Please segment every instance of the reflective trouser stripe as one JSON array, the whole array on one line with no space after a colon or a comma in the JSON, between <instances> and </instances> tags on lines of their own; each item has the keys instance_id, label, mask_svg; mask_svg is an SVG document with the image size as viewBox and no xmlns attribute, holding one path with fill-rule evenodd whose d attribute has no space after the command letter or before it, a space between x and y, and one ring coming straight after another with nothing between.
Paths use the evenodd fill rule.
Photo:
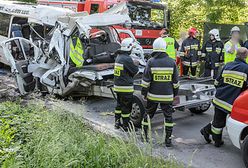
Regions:
<instances>
[{"instance_id":1,"label":"reflective trouser stripe","mask_svg":"<svg viewBox=\"0 0 248 168\"><path fill-rule=\"evenodd\" d=\"M169 102L173 101L173 95L157 95L149 93L148 93L147 97L149 100L158 101L165 102Z\"/></svg>"},{"instance_id":2,"label":"reflective trouser stripe","mask_svg":"<svg viewBox=\"0 0 248 168\"><path fill-rule=\"evenodd\" d=\"M150 83L151 82L147 82L143 80L142 79L141 85L142 87L147 88L149 87Z\"/></svg>"},{"instance_id":3,"label":"reflective trouser stripe","mask_svg":"<svg viewBox=\"0 0 248 168\"><path fill-rule=\"evenodd\" d=\"M213 133L218 135L222 133L222 128L216 128L212 126L211 125L211 130Z\"/></svg>"},{"instance_id":4,"label":"reflective trouser stripe","mask_svg":"<svg viewBox=\"0 0 248 168\"><path fill-rule=\"evenodd\" d=\"M190 62L192 63L184 61L183 60L183 65L188 66L193 66L193 67L198 65L198 63L196 62Z\"/></svg>"},{"instance_id":5,"label":"reflective trouser stripe","mask_svg":"<svg viewBox=\"0 0 248 168\"><path fill-rule=\"evenodd\" d=\"M165 121L164 126L169 127L173 127L175 124L174 123L170 123L166 122Z\"/></svg>"},{"instance_id":6,"label":"reflective trouser stripe","mask_svg":"<svg viewBox=\"0 0 248 168\"><path fill-rule=\"evenodd\" d=\"M178 88L180 86L179 82L174 84L173 85L174 89Z\"/></svg>"},{"instance_id":7,"label":"reflective trouser stripe","mask_svg":"<svg viewBox=\"0 0 248 168\"><path fill-rule=\"evenodd\" d=\"M142 121L142 125L145 126L149 126L149 122Z\"/></svg>"},{"instance_id":8,"label":"reflective trouser stripe","mask_svg":"<svg viewBox=\"0 0 248 168\"><path fill-rule=\"evenodd\" d=\"M115 85L113 89L115 92L122 92L127 93L134 92L134 87L132 86L117 86Z\"/></svg>"},{"instance_id":9,"label":"reflective trouser stripe","mask_svg":"<svg viewBox=\"0 0 248 168\"><path fill-rule=\"evenodd\" d=\"M122 119L123 118L127 118L130 117L130 113L128 114L121 114Z\"/></svg>"},{"instance_id":10,"label":"reflective trouser stripe","mask_svg":"<svg viewBox=\"0 0 248 168\"><path fill-rule=\"evenodd\" d=\"M214 104L230 112L231 112L232 108L232 105L219 99L215 98L214 97L213 102Z\"/></svg>"},{"instance_id":11,"label":"reflective trouser stripe","mask_svg":"<svg viewBox=\"0 0 248 168\"><path fill-rule=\"evenodd\" d=\"M115 110L115 114L121 114L122 111L120 110Z\"/></svg>"}]
</instances>

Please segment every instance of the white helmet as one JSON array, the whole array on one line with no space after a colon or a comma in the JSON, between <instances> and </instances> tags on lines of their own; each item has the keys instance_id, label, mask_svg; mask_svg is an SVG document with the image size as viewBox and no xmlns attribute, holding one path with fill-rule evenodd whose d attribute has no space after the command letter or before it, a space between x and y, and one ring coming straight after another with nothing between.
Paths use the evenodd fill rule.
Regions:
<instances>
[{"instance_id":1,"label":"white helmet","mask_svg":"<svg viewBox=\"0 0 248 168\"><path fill-rule=\"evenodd\" d=\"M167 46L165 40L162 38L160 37L156 39L153 43L153 52L166 52L166 48Z\"/></svg>"},{"instance_id":2,"label":"white helmet","mask_svg":"<svg viewBox=\"0 0 248 168\"><path fill-rule=\"evenodd\" d=\"M219 33L219 30L217 29L213 29L209 31L209 35L213 35L217 41L221 41Z\"/></svg>"},{"instance_id":3,"label":"white helmet","mask_svg":"<svg viewBox=\"0 0 248 168\"><path fill-rule=\"evenodd\" d=\"M134 45L135 42L133 38L125 38L121 43L121 49L119 50L126 51L131 51L133 49Z\"/></svg>"},{"instance_id":4,"label":"white helmet","mask_svg":"<svg viewBox=\"0 0 248 168\"><path fill-rule=\"evenodd\" d=\"M240 28L238 26L234 26L231 30L231 34L234 32L240 32Z\"/></svg>"}]
</instances>

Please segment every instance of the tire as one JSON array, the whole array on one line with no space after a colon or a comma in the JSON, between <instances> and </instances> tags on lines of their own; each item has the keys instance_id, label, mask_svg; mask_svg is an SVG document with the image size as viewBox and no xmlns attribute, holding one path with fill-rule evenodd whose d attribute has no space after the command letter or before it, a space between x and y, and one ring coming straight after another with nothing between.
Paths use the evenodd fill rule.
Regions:
<instances>
[{"instance_id":1,"label":"tire","mask_svg":"<svg viewBox=\"0 0 248 168\"><path fill-rule=\"evenodd\" d=\"M243 160L246 167L247 168L248 168L248 135L247 135L244 140L242 144L242 147L241 148Z\"/></svg>"},{"instance_id":2,"label":"tire","mask_svg":"<svg viewBox=\"0 0 248 168\"><path fill-rule=\"evenodd\" d=\"M202 104L201 106L193 108L189 108L189 110L193 113L197 114L201 114L205 112L210 108L211 104L212 103L205 103L207 104Z\"/></svg>"},{"instance_id":3,"label":"tire","mask_svg":"<svg viewBox=\"0 0 248 168\"><path fill-rule=\"evenodd\" d=\"M130 118L134 125L136 127L140 128L144 113L145 113L145 104L146 104L142 97L142 95L134 94L133 97L134 97L133 100L133 105L131 114Z\"/></svg>"}]
</instances>

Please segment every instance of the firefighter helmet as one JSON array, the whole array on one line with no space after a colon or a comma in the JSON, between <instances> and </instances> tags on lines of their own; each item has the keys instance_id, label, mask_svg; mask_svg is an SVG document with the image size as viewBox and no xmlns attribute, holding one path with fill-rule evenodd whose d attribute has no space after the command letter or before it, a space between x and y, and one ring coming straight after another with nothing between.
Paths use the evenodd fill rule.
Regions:
<instances>
[{"instance_id":1,"label":"firefighter helmet","mask_svg":"<svg viewBox=\"0 0 248 168\"><path fill-rule=\"evenodd\" d=\"M121 49L119 50L126 51L131 51L133 49L134 45L135 42L133 38L125 38L121 43Z\"/></svg>"},{"instance_id":2,"label":"firefighter helmet","mask_svg":"<svg viewBox=\"0 0 248 168\"><path fill-rule=\"evenodd\" d=\"M196 36L198 32L199 31L195 28L193 27L188 30L188 35L193 37L197 37Z\"/></svg>"},{"instance_id":3,"label":"firefighter helmet","mask_svg":"<svg viewBox=\"0 0 248 168\"><path fill-rule=\"evenodd\" d=\"M221 41L219 33L219 30L217 29L213 29L209 31L209 35L213 35L215 39L215 40L220 41Z\"/></svg>"},{"instance_id":4,"label":"firefighter helmet","mask_svg":"<svg viewBox=\"0 0 248 168\"><path fill-rule=\"evenodd\" d=\"M231 30L231 34L234 32L240 32L240 28L238 26L234 26Z\"/></svg>"},{"instance_id":5,"label":"firefighter helmet","mask_svg":"<svg viewBox=\"0 0 248 168\"><path fill-rule=\"evenodd\" d=\"M160 37L156 39L153 43L153 52L166 52L166 43L164 39Z\"/></svg>"}]
</instances>

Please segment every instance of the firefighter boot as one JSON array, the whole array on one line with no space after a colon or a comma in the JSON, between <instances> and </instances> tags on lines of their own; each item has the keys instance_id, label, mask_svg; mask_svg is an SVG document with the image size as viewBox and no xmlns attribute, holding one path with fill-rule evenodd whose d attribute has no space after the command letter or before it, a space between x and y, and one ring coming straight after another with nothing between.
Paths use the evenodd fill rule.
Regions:
<instances>
[{"instance_id":1,"label":"firefighter boot","mask_svg":"<svg viewBox=\"0 0 248 168\"><path fill-rule=\"evenodd\" d=\"M121 122L120 118L115 118L115 129L119 129L122 125L121 126Z\"/></svg>"},{"instance_id":2,"label":"firefighter boot","mask_svg":"<svg viewBox=\"0 0 248 168\"><path fill-rule=\"evenodd\" d=\"M142 141L145 142L149 142L149 138L148 133L149 133L149 129L147 125L142 125Z\"/></svg>"},{"instance_id":3,"label":"firefighter boot","mask_svg":"<svg viewBox=\"0 0 248 168\"><path fill-rule=\"evenodd\" d=\"M114 124L115 128L115 129L119 129L121 126L121 114L119 113L122 113L118 111L120 110L115 110L115 126Z\"/></svg>"},{"instance_id":4,"label":"firefighter boot","mask_svg":"<svg viewBox=\"0 0 248 168\"><path fill-rule=\"evenodd\" d=\"M166 127L165 130L166 128L166 132L165 143L166 147L171 147L172 145L172 136L171 138L172 134L172 129L174 128L170 127Z\"/></svg>"},{"instance_id":5,"label":"firefighter boot","mask_svg":"<svg viewBox=\"0 0 248 168\"><path fill-rule=\"evenodd\" d=\"M209 123L209 124L205 126L205 127L200 130L200 131L207 143L211 143L210 134L212 134L211 129L211 123Z\"/></svg>"},{"instance_id":6,"label":"firefighter boot","mask_svg":"<svg viewBox=\"0 0 248 168\"><path fill-rule=\"evenodd\" d=\"M126 132L130 131L131 129L130 130L131 126L130 119L129 117L122 117L123 125L122 124L122 129Z\"/></svg>"},{"instance_id":7,"label":"firefighter boot","mask_svg":"<svg viewBox=\"0 0 248 168\"><path fill-rule=\"evenodd\" d=\"M215 146L217 147L221 147L224 143L224 141L222 139L222 133L220 134L213 134L212 136L214 143Z\"/></svg>"}]
</instances>

